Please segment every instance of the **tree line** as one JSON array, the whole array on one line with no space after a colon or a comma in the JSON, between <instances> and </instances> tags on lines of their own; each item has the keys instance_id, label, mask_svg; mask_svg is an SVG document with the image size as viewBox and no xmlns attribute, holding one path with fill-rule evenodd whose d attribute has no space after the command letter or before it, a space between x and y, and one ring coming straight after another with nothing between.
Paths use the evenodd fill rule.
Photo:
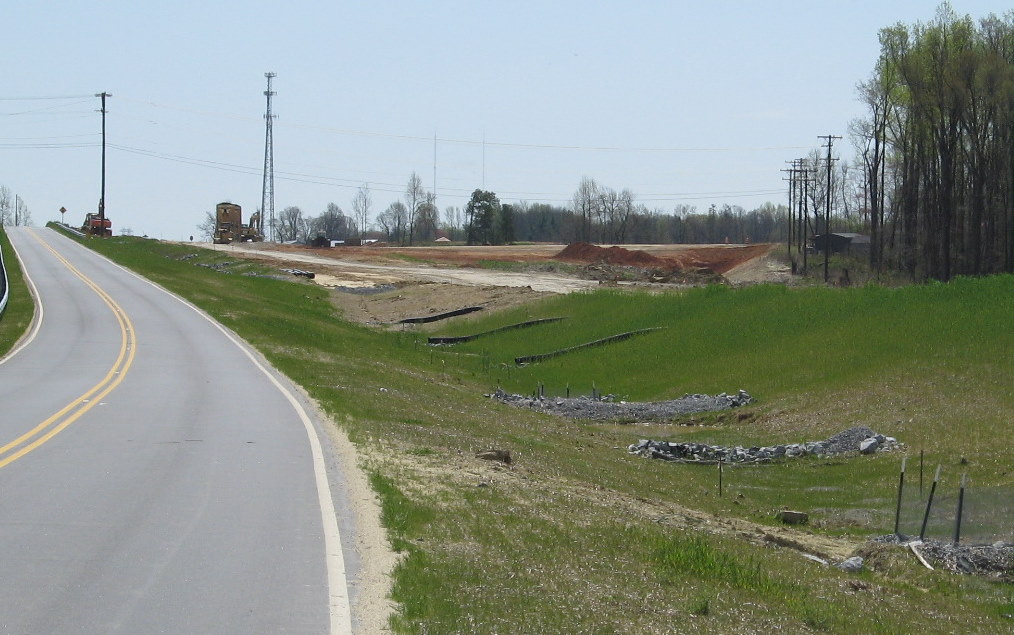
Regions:
<instances>
[{"instance_id":1,"label":"tree line","mask_svg":"<svg viewBox=\"0 0 1014 635\"><path fill-rule=\"evenodd\" d=\"M10 189L4 185L0 185L0 225L9 226L19 225L20 226L28 226L32 224L31 213L26 203L21 197L13 195Z\"/></svg>"},{"instance_id":2,"label":"tree line","mask_svg":"<svg viewBox=\"0 0 1014 635\"><path fill-rule=\"evenodd\" d=\"M958 274L977 275L1014 270L1014 10L1001 17L991 15L977 22L956 14L946 2L938 8L935 19L924 24L890 26L879 31L881 53L870 78L859 85L859 94L867 109L866 115L851 125L871 239L870 262L875 269L890 267L906 271L914 277L947 280Z\"/></svg>"},{"instance_id":3,"label":"tree line","mask_svg":"<svg viewBox=\"0 0 1014 635\"><path fill-rule=\"evenodd\" d=\"M367 186L362 186L353 200L353 213L347 216L339 205L331 202L319 216L306 215L298 206L286 207L276 216L274 238L283 242L307 242L318 236L336 240L369 235L393 244L406 245L426 244L440 237L472 245L499 245L517 242L546 242L569 243L580 241L617 244L781 242L787 238L788 211L786 206L766 203L750 211L736 205L713 205L701 213L693 205L679 204L672 209L650 208L636 201L635 195L627 189L618 192L587 177L581 179L570 206L533 202L504 203L491 191L476 189L463 209L449 205L440 215L433 193L425 190L417 173L410 175L402 200L394 201L370 223L371 197ZM199 229L209 239L214 230L214 216L209 211Z\"/></svg>"}]
</instances>

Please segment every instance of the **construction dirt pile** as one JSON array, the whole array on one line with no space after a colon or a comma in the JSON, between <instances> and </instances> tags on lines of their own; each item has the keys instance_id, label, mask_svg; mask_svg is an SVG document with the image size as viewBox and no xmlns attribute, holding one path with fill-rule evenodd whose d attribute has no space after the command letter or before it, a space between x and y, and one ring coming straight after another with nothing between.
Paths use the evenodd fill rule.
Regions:
<instances>
[{"instance_id":1,"label":"construction dirt pile","mask_svg":"<svg viewBox=\"0 0 1014 635\"><path fill-rule=\"evenodd\" d=\"M564 261L584 263L603 263L613 265L652 268L677 268L677 264L667 259L654 256L643 251L637 250L630 250L616 246L605 248L583 242L577 242L569 245L557 254L554 259Z\"/></svg>"},{"instance_id":2,"label":"construction dirt pile","mask_svg":"<svg viewBox=\"0 0 1014 635\"><path fill-rule=\"evenodd\" d=\"M675 256L658 257L642 250L631 250L616 246L602 247L583 242L570 244L552 258L557 261L583 264L581 277L597 280L601 283L651 283L693 285L718 284L724 283L725 279L705 262L688 253Z\"/></svg>"},{"instance_id":3,"label":"construction dirt pile","mask_svg":"<svg viewBox=\"0 0 1014 635\"><path fill-rule=\"evenodd\" d=\"M570 418L606 421L641 422L665 422L682 415L730 409L748 404L753 399L742 389L735 396L724 393L713 396L698 394L688 394L678 399L658 402L629 402L618 400L611 394L595 399L583 396L575 398L549 397L529 397L497 391L487 396L507 404Z\"/></svg>"}]
</instances>

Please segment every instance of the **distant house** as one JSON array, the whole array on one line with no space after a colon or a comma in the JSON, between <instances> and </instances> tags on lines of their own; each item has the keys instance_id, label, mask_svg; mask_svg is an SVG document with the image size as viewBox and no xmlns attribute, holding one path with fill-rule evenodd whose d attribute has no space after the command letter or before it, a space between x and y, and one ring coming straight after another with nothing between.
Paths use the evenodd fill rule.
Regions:
<instances>
[{"instance_id":1,"label":"distant house","mask_svg":"<svg viewBox=\"0 0 1014 635\"><path fill-rule=\"evenodd\" d=\"M448 243L452 242L448 237L444 236L439 238L438 238L433 242L438 243Z\"/></svg>"},{"instance_id":2,"label":"distant house","mask_svg":"<svg viewBox=\"0 0 1014 635\"><path fill-rule=\"evenodd\" d=\"M830 250L832 254L860 255L869 253L870 247L870 237L862 234L846 232L830 233ZM828 236L824 234L812 236L812 245L811 252L823 253Z\"/></svg>"}]
</instances>

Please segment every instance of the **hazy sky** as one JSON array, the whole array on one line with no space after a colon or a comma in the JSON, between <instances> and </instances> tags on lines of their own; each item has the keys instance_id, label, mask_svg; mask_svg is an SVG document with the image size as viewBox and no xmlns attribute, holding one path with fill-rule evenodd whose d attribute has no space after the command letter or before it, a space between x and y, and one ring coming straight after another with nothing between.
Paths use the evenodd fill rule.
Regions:
<instances>
[{"instance_id":1,"label":"hazy sky","mask_svg":"<svg viewBox=\"0 0 1014 635\"><path fill-rule=\"evenodd\" d=\"M58 218L61 205L75 225L96 208L100 190L100 92L108 91L106 212L115 228L164 239L186 239L217 201L234 201L248 214L260 206L264 155L265 72L274 71L275 210L298 205L306 215L317 215L332 201L349 213L356 187L369 182L375 216L402 195L413 170L432 191L435 165L438 207L463 206L474 188L491 189L503 199L567 203L583 175L617 190L628 188L649 208L737 204L749 210L767 201L785 203L784 164L821 145L817 135L843 135L835 154L851 159L847 123L863 113L854 86L869 76L879 52L878 29L893 24L932 20L938 3L912 0L711 2L648 1L464 2L231 1L181 2L4 0L0 12L3 86L0 90L0 182L26 201L36 225ZM1010 1L953 0L955 11L977 18L1010 10Z\"/></svg>"}]
</instances>

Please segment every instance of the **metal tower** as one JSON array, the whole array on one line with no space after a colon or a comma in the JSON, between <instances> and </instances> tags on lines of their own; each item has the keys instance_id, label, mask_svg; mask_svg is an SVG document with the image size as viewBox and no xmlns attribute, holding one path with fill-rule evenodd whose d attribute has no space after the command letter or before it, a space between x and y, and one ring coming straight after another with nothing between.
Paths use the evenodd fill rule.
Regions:
<instances>
[{"instance_id":1,"label":"metal tower","mask_svg":"<svg viewBox=\"0 0 1014 635\"><path fill-rule=\"evenodd\" d=\"M272 72L268 72L264 74L267 79L267 90L263 92L266 97L266 112L265 116L266 124L265 149L262 194L261 214L262 224L264 218L268 218L269 240L275 240L274 189L272 120L277 116L272 114L271 101L275 92L271 90L272 80L277 74Z\"/></svg>"}]
</instances>

